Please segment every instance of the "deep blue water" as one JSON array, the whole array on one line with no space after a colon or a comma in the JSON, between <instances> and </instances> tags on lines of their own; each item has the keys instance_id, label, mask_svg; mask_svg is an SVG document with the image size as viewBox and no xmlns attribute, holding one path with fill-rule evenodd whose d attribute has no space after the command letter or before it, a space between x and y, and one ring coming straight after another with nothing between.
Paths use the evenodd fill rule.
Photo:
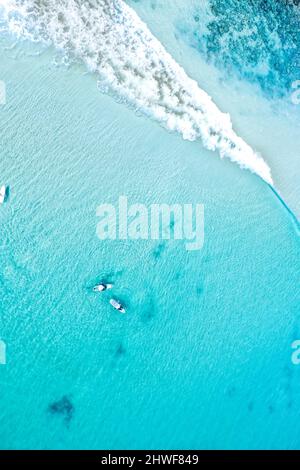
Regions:
<instances>
[{"instance_id":1,"label":"deep blue water","mask_svg":"<svg viewBox=\"0 0 300 470\"><path fill-rule=\"evenodd\" d=\"M193 21L186 23L178 20L177 25L178 31L186 36L186 41L195 48L210 62L214 63L226 73L234 74L251 82L255 81L259 84L265 93L273 95L284 95L291 89L291 83L299 78L300 60L300 10L298 0L293 1L287 0L276 1L272 0L229 0L225 2L221 0L210 0L206 2L194 2ZM203 23L203 3L207 4L206 10L209 14Z\"/></svg>"}]
</instances>

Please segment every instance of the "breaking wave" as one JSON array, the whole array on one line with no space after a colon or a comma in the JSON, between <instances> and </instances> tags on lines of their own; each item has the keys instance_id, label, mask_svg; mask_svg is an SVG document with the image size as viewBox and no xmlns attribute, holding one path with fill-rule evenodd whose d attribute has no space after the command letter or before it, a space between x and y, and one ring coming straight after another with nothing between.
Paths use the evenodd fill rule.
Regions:
<instances>
[{"instance_id":1,"label":"breaking wave","mask_svg":"<svg viewBox=\"0 0 300 470\"><path fill-rule=\"evenodd\" d=\"M83 62L88 70L96 74L101 90L112 93L160 123L169 130L178 132L184 139L191 140L201 139L207 149L219 152L220 157L225 157L258 175L269 184L273 185L270 169L262 157L234 132L229 115L221 112L208 94L199 87L174 60L139 18L135 11L121 0L2 0L0 10L3 23L8 30L18 37L51 44L72 58Z\"/></svg>"}]
</instances>

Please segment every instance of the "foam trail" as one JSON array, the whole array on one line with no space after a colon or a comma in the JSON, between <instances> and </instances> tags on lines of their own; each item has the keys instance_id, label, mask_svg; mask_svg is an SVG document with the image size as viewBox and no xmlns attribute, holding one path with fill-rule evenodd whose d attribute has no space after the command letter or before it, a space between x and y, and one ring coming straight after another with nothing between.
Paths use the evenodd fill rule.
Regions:
<instances>
[{"instance_id":1,"label":"foam trail","mask_svg":"<svg viewBox=\"0 0 300 470\"><path fill-rule=\"evenodd\" d=\"M180 133L184 139L192 140L201 139L207 149L219 152L221 158L225 157L258 175L269 184L273 185L270 168L260 155L255 152L248 144L233 131L230 116L221 112L213 102L209 95L198 86L174 60L130 7L121 0L2 0L2 8L4 21L9 30L19 37L24 37L39 41L45 41L64 51L68 56L81 60L92 72L97 74L101 90L113 93L144 113L159 122L168 129Z\"/></svg>"}]
</instances>

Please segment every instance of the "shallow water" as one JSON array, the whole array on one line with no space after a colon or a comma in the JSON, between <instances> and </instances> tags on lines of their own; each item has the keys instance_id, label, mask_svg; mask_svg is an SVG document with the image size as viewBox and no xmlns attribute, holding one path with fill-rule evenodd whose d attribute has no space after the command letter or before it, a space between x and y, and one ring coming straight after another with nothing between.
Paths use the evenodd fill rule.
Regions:
<instances>
[{"instance_id":1,"label":"shallow water","mask_svg":"<svg viewBox=\"0 0 300 470\"><path fill-rule=\"evenodd\" d=\"M300 404L300 369L291 363L291 342L299 337L299 238L292 219L261 179L204 149L200 142L187 142L161 128L153 121L137 114L111 97L99 93L95 78L78 65L67 68L52 63L56 54L52 49L40 54L39 49L27 44L11 46L11 39L2 38L0 51L1 77L7 84L7 105L0 108L0 169L1 179L10 184L10 199L0 212L0 290L1 300L0 337L7 343L7 366L1 366L0 448L174 448L300 448L297 411ZM96 235L96 207L103 202L117 203L120 194L127 195L130 202L152 203L201 202L205 207L205 242L202 251L188 253L181 241L100 241ZM242 135L272 151L266 136L256 134L255 112L245 113L246 104L253 95L246 95L243 103L237 100L228 108ZM103 277L115 283L118 295L128 307L128 315L120 316L111 309L107 295L93 295L90 288ZM224 90L231 90L232 96L249 85L224 83L223 91L215 85L218 75L206 76L207 67L200 83L220 104ZM181 62L192 76L197 73L196 51L188 48ZM170 38L164 43L177 60L182 43ZM161 28L163 42L167 29L155 22L155 10L148 23L157 36ZM256 104L271 111L273 105L258 94ZM147 16L149 10L136 3L135 8ZM283 165L276 156L272 162L279 171ZM296 201L298 188L291 192Z\"/></svg>"}]
</instances>

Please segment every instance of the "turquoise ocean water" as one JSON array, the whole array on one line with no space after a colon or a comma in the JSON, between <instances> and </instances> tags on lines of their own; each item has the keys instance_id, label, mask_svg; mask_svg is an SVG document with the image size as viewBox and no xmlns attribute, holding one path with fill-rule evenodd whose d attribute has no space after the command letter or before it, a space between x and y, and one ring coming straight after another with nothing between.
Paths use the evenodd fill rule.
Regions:
<instances>
[{"instance_id":1,"label":"turquoise ocean water","mask_svg":"<svg viewBox=\"0 0 300 470\"><path fill-rule=\"evenodd\" d=\"M14 37L3 35L0 44L1 79L6 82L7 104L0 107L0 176L10 187L9 201L0 211L0 297L1 301L0 338L7 344L7 364L0 367L0 448L5 449L41 449L236 448L299 448L300 367L291 363L291 342L300 338L299 237L294 222L267 185L257 176L205 150L199 141L188 142L98 90L95 77L79 65L55 65L56 51L16 42ZM130 1L133 7L174 56L233 118L240 133L248 142L265 150L280 186L286 192L288 201L296 212L299 193L288 168L297 166L297 136L299 110L292 107L282 97L275 112L276 97L266 96L264 88L249 88L248 77L234 76L227 80L219 79L223 64L208 64L205 56L187 41L187 26L180 37L177 21L169 2L140 2ZM119 195L127 195L131 203L203 203L205 207L205 242L202 251L188 252L181 241L100 241L96 235L96 207L102 203L117 203ZM122 316L112 311L106 294L97 297L90 288L102 278L115 282L117 295L128 305L128 315ZM276 128L284 130L286 174L283 162L276 154ZM246 105L254 96L263 116L255 119L255 112ZM242 89L244 100L236 99ZM267 134L258 133L265 125Z\"/></svg>"}]
</instances>

